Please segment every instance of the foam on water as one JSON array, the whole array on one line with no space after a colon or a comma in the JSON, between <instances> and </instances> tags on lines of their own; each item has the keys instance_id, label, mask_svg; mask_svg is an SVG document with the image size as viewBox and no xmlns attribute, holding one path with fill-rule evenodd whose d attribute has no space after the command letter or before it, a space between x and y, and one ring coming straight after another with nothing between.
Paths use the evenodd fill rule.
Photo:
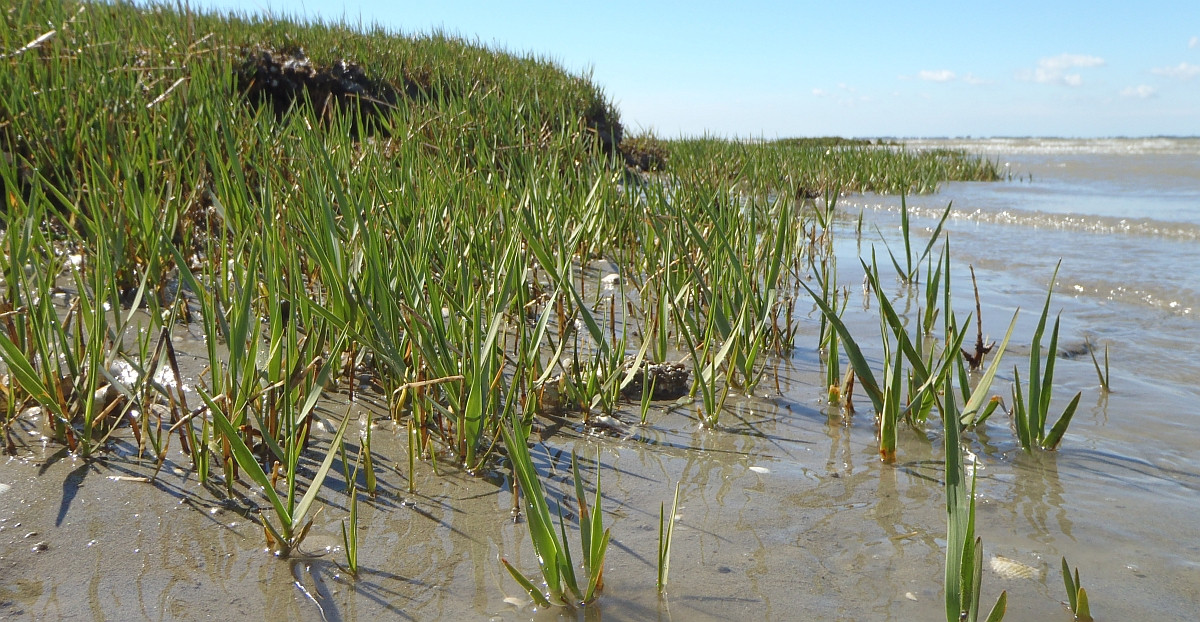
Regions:
<instances>
[{"instance_id":1,"label":"foam on water","mask_svg":"<svg viewBox=\"0 0 1200 622\"><path fill-rule=\"evenodd\" d=\"M938 148L961 149L974 153L989 155L1028 154L1112 154L1141 155L1148 154L1193 155L1200 154L1200 137L1149 137L1127 138L1119 137L1095 139L1030 137L1012 137L1008 138L967 139L953 138L904 140L905 145L911 148Z\"/></svg>"},{"instance_id":2,"label":"foam on water","mask_svg":"<svg viewBox=\"0 0 1200 622\"><path fill-rule=\"evenodd\" d=\"M953 206L946 228L954 248L973 264L1002 268L1014 276L1047 271L1046 266L1063 259L1058 287L1071 295L1187 316L1200 309L1200 138L1119 138L1094 140L1027 138L972 140L955 139L912 141L908 148L957 148L987 155L1009 167L1014 180L997 183L947 183L936 196L910 197L907 204L915 225L924 226L938 218L950 202ZM898 222L899 200L894 197L851 197L847 210L864 209L885 228Z\"/></svg>"}]
</instances>

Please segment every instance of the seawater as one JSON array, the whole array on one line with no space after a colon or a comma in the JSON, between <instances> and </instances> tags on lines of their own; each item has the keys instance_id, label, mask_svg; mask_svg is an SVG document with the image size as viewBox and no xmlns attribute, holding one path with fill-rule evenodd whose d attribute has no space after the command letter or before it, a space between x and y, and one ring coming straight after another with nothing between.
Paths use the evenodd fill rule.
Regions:
<instances>
[{"instance_id":1,"label":"seawater","mask_svg":"<svg viewBox=\"0 0 1200 622\"><path fill-rule=\"evenodd\" d=\"M1151 138L1087 140L1022 138L1004 139L907 141L907 149L958 148L993 159L1010 178L999 183L945 183L936 194L905 198L919 250L948 205L951 210L943 231L954 262L954 311L960 318L975 312L968 267L974 268L979 287L985 331L994 339L1002 337L1014 312L1021 309L1017 327L994 391L1006 398L1016 365L1026 383L1030 338L1048 291L1052 291L1050 314L1062 322L1050 425L1076 392L1082 392L1080 407L1060 450L1036 459L1024 456L1011 440L1002 414L981 440L980 531L990 552L1040 558L1054 569L1062 553L1107 591L1105 601L1129 598L1172 619L1186 611L1200 612L1200 465L1200 191L1200 138ZM893 272L887 250L901 254L900 197L868 195L842 197L843 235L863 217L858 253L868 261L873 246L883 272ZM1110 356L1112 393L1101 391L1091 355L1103 362L1105 346ZM1045 588L1053 596L1059 572Z\"/></svg>"},{"instance_id":2,"label":"seawater","mask_svg":"<svg viewBox=\"0 0 1200 622\"><path fill-rule=\"evenodd\" d=\"M973 266L984 292L985 320L990 306L1001 312L1019 305L1030 322L1039 312L1057 264L1050 312L1062 312L1062 341L1079 352L1090 348L1102 357L1105 344L1110 350L1115 380L1139 382L1192 401L1183 408L1155 415L1188 427L1200 425L1200 378L1200 138L1099 139L1093 140L1024 138L1004 139L910 141L908 149L958 148L990 158L1011 175L1010 181L946 183L937 194L905 198L916 237L931 230L948 205L951 211L944 230L956 268ZM847 198L842 210L852 217L860 213L868 224L861 243L871 243L872 234L897 252L900 198L869 195ZM1002 335L1008 317L992 317L994 332ZM1200 447L1200 434L1187 436L1185 448ZM968 304L959 313L974 311Z\"/></svg>"},{"instance_id":3,"label":"seawater","mask_svg":"<svg viewBox=\"0 0 1200 622\"><path fill-rule=\"evenodd\" d=\"M952 230L976 234L972 251L990 239L995 252L987 254L1013 259L1059 255L1064 259L1064 271L1086 295L1144 304L1186 315L1200 310L1200 170L1200 139L1149 139L1061 140L1037 139L969 141L947 141L945 146L977 152L998 162L1016 181L1001 183L945 183L931 209L946 201L954 201ZM910 145L920 149L934 143L924 142Z\"/></svg>"}]
</instances>

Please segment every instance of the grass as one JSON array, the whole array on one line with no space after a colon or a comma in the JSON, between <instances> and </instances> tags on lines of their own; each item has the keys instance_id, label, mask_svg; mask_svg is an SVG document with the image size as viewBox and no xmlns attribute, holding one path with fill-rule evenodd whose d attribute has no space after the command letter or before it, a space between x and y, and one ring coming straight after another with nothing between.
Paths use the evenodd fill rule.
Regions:
<instances>
[{"instance_id":1,"label":"grass","mask_svg":"<svg viewBox=\"0 0 1200 622\"><path fill-rule=\"evenodd\" d=\"M589 603L600 593L608 534L601 521L599 487L589 503L573 461L584 576L577 578L561 516L556 529L526 446L527 427L538 415L579 415L582 427L629 407L624 392L643 362L686 362L691 392L674 403L710 430L718 429L730 394L765 394L766 370L791 353L803 318L794 304L806 289L824 317L819 346L826 349L826 399L850 401L849 381L838 382L845 362L879 414L880 456L895 461L903 425L921 428L936 406L942 417L979 426L994 407L985 388L969 392L950 296L950 249L931 261L948 209L919 255L904 210L904 256L891 258L906 291L927 265L920 317L912 319L894 309L876 263L865 267L880 315L881 366L843 322L832 236L846 218L836 206L840 192L930 193L947 180L998 180L995 164L957 151L916 152L899 145L829 139L744 142L706 138L664 141L645 135L625 140L617 109L600 87L544 58L506 54L436 32L408 39L381 30L240 16L185 14L169 7L18 1L3 13L0 31L0 198L5 201L0 319L5 431L40 407L48 436L88 459L105 453L112 433L131 420L140 453L162 465L174 432L200 481L221 482L230 496L248 479L263 489L273 512L259 517L272 550L291 555L307 534L348 423L343 420L326 445L312 442L318 413L335 390L373 392L406 438L409 495L416 495L416 469L452 462L475 474L515 469L547 594L510 565L511 574L538 602ZM203 335L207 366L196 390L202 402L188 409L185 393L154 379L164 360L180 380L168 334L181 324ZM271 91L264 76L284 69L280 58L323 76L352 65L364 97L325 83ZM357 568L357 477L345 474L351 502L344 534L348 567ZM1048 404L1058 327L1056 319L1048 361L1029 414ZM368 496L377 491L369 425L358 458ZM672 527L660 518L659 590L666 586ZM607 293L595 273L599 261L615 271L620 290ZM655 389L651 379L635 407L647 426ZM965 485L959 479L954 513L964 514ZM940 317L944 328L940 343L925 346ZM127 379L112 373L118 362L140 371ZM1003 344L980 385L991 386ZM969 546L971 533L955 531L955 545ZM171 413L150 423L156 405Z\"/></svg>"},{"instance_id":2,"label":"grass","mask_svg":"<svg viewBox=\"0 0 1200 622\"><path fill-rule=\"evenodd\" d=\"M1068 608L1074 615L1075 620L1082 622L1091 622L1092 618L1086 590L1081 585L1078 568L1076 568L1073 575L1064 555L1061 561L1064 583L1068 599Z\"/></svg>"},{"instance_id":3,"label":"grass","mask_svg":"<svg viewBox=\"0 0 1200 622\"><path fill-rule=\"evenodd\" d=\"M914 258L912 251L912 235L908 208L905 194L901 194L901 202L900 211L901 221L900 230L904 248L902 265L886 242L886 238L883 239L891 260L902 282L914 284L920 281L920 265L929 257L934 245L938 240L943 227L950 213L952 204L948 204L934 229L926 246L922 252Z\"/></svg>"},{"instance_id":4,"label":"grass","mask_svg":"<svg viewBox=\"0 0 1200 622\"><path fill-rule=\"evenodd\" d=\"M1104 364L1102 369L1100 364L1095 355L1094 348L1090 342L1085 342L1096 371L1099 383L1104 393L1111 393L1110 383L1109 348L1108 344L1105 345L1104 352Z\"/></svg>"},{"instance_id":5,"label":"grass","mask_svg":"<svg viewBox=\"0 0 1200 622\"><path fill-rule=\"evenodd\" d=\"M665 512L665 503L660 506L657 569L656 587L660 595L666 591L669 573L671 547L673 539L674 528L678 512L679 494L679 487L677 484L670 514Z\"/></svg>"},{"instance_id":6,"label":"grass","mask_svg":"<svg viewBox=\"0 0 1200 622\"><path fill-rule=\"evenodd\" d=\"M979 617L983 562L983 541L975 536L976 513L975 508L975 469L971 468L971 476L968 484L961 443L958 418L951 415L955 409L949 405L943 417L946 448L945 455L947 513L948 517L944 587L947 622L976 621ZM986 622L997 622L1003 619L1007 605L1007 592L1002 592L986 617Z\"/></svg>"},{"instance_id":7,"label":"grass","mask_svg":"<svg viewBox=\"0 0 1200 622\"><path fill-rule=\"evenodd\" d=\"M838 333L825 315L822 313L820 334L822 335L820 341L825 360L825 384L829 387L827 399L830 404L841 404L843 392L841 388L842 375L841 370ZM843 300L839 309L837 299L838 288L836 278L837 271L835 258L829 257L821 261L821 269L813 274L821 287L821 300L826 303L834 314L840 319L845 310L847 301Z\"/></svg>"},{"instance_id":8,"label":"grass","mask_svg":"<svg viewBox=\"0 0 1200 622\"><path fill-rule=\"evenodd\" d=\"M282 497L276 492L274 481L262 468L252 452L219 408L214 408L208 399L216 428L229 445L233 458L256 484L260 485L276 514L274 522L264 517L262 523L268 547L278 556L286 557L302 543L312 525L312 519L305 520L338 452L332 448L340 446L349 418L344 418L332 440L331 447L302 497L297 501L297 465L299 453L294 444L289 446L286 480L286 494Z\"/></svg>"},{"instance_id":9,"label":"grass","mask_svg":"<svg viewBox=\"0 0 1200 622\"><path fill-rule=\"evenodd\" d=\"M350 483L347 495L349 502L349 515L347 520L342 520L341 527L344 550L346 558L346 569L352 575L358 576L359 566L358 498L357 475L362 462L355 464L354 471L345 473L346 480ZM344 442L340 448L343 469L349 469L345 451Z\"/></svg>"},{"instance_id":10,"label":"grass","mask_svg":"<svg viewBox=\"0 0 1200 622\"><path fill-rule=\"evenodd\" d=\"M1057 352L1060 318L1056 317L1047 349L1043 372L1041 343L1048 315L1054 279L1058 271L1057 265L1038 323L1034 333L1029 361L1028 394L1023 394L1019 373L1014 367L1013 402L1013 416L1018 440L1025 451L1030 452L1037 448L1051 450L1057 448L1075 412L1082 394L1077 392L1051 429L1046 431L1052 394L1054 370Z\"/></svg>"},{"instance_id":11,"label":"grass","mask_svg":"<svg viewBox=\"0 0 1200 622\"><path fill-rule=\"evenodd\" d=\"M599 479L590 511L576 457L572 453L572 467L578 511L580 546L583 559L583 582L578 579L571 553L561 505L558 510L558 527L556 531L545 492L527 447L528 431L519 418L514 418L511 426L502 430L514 474L514 482L520 486L531 538L548 594L544 592L507 560L500 561L538 606L549 607L552 603L557 605L580 606L593 602L602 584L605 557L611 533L603 528ZM597 458L596 467L599 472L599 462Z\"/></svg>"}]
</instances>

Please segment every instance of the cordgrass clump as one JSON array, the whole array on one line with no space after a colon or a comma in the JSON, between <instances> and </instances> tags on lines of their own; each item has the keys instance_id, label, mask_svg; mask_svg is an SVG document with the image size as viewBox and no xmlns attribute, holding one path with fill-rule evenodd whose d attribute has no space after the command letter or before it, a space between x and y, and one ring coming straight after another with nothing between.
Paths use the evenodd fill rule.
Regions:
<instances>
[{"instance_id":1,"label":"cordgrass clump","mask_svg":"<svg viewBox=\"0 0 1200 622\"><path fill-rule=\"evenodd\" d=\"M667 144L653 135L646 133L631 137L625 137L620 144L620 150L627 165L644 172L660 172L666 170L669 156Z\"/></svg>"},{"instance_id":2,"label":"cordgrass clump","mask_svg":"<svg viewBox=\"0 0 1200 622\"><path fill-rule=\"evenodd\" d=\"M589 501L573 464L584 576L575 576L562 515L555 526L526 443L532 421L553 411L585 433L610 425L637 403L643 425L652 425L653 402L668 402L707 430L720 429L730 393L762 394L769 368L794 349L806 280L819 274L822 290L807 289L826 320L821 337L832 387L847 362L880 416L880 455L895 460L899 424L921 427L935 409L952 430L977 422L999 351L981 388L968 393L960 327L950 308L949 249L932 265L938 230L918 256L905 236L904 258L892 257L904 287L917 288L922 260L929 276L921 321L906 322L883 293L878 265L862 263L880 311L883 382L841 318L848 294L836 284L833 240L841 192L932 192L945 180L998 178L991 162L959 152L915 152L898 145L827 139L764 142L626 137L614 106L595 83L541 58L506 54L438 33L409 38L339 25L193 13L168 8L22 1L4 11L0 39L0 166L3 242L0 341L6 451L17 452L8 428L41 409L48 437L91 459L128 423L140 453L161 465L175 436L198 480L233 497L247 478L262 489L271 509L259 516L268 545L281 556L293 553L307 535L325 482L358 475L332 470L348 425L346 417L313 441L327 397L369 391L408 443L409 495L416 494L415 470L450 462L476 475L515 468L548 594L511 566L512 576L537 602L590 603L600 591L607 541L598 491ZM205 366L193 391L183 391L169 336L181 325L203 337ZM972 559L965 477L953 482L954 554ZM352 513L344 533L348 568L358 569L357 484L347 485ZM672 529L660 514L659 587L666 586ZM369 435L354 458L375 495ZM941 344L925 345L939 317L943 326ZM849 376L832 398L851 402ZM172 384L156 372L169 366Z\"/></svg>"},{"instance_id":3,"label":"cordgrass clump","mask_svg":"<svg viewBox=\"0 0 1200 622\"><path fill-rule=\"evenodd\" d=\"M1060 317L1056 317L1053 325L1044 363L1042 359L1041 343L1049 313L1051 296L1058 269L1056 265L1038 324L1035 330L1029 359L1027 395L1023 390L1018 369L1014 367L1014 382L1012 390L1013 404L1012 416L1019 444L1027 452L1032 452L1036 449L1053 450L1058 447L1077 409L1082 393L1078 392L1071 400L1052 427L1047 431L1052 393L1055 363L1057 358Z\"/></svg>"},{"instance_id":4,"label":"cordgrass clump","mask_svg":"<svg viewBox=\"0 0 1200 622\"><path fill-rule=\"evenodd\" d=\"M1068 598L1067 606L1074 615L1074 619L1080 622L1091 622L1093 618L1090 612L1090 607L1086 590L1081 584L1078 568L1075 568L1073 575L1065 556L1061 560L1061 565L1065 587Z\"/></svg>"},{"instance_id":5,"label":"cordgrass clump","mask_svg":"<svg viewBox=\"0 0 1200 622\"><path fill-rule=\"evenodd\" d=\"M543 607L552 605L584 606L593 602L603 586L604 559L610 539L610 531L603 528L600 484L598 478L593 503L589 506L575 453L571 458L579 525L580 548L583 560L583 576L578 578L570 549L562 507L558 506L558 531L551 516L547 497L528 450L528 428L517 418L501 430L514 474L514 482L520 487L531 538L548 594L544 594L538 586L505 559L501 559L503 565L537 604ZM598 473L599 461L597 456L596 467Z\"/></svg>"}]
</instances>

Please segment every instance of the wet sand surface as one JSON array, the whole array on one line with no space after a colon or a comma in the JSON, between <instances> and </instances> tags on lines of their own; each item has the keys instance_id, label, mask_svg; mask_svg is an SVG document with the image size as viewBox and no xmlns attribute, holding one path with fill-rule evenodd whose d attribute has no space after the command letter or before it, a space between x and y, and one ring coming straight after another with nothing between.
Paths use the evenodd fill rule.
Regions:
<instances>
[{"instance_id":1,"label":"wet sand surface","mask_svg":"<svg viewBox=\"0 0 1200 622\"><path fill-rule=\"evenodd\" d=\"M0 513L0 612L10 619L227 619L238 612L273 619L535 619L582 616L591 619L792 619L796 614L821 619L935 619L941 616L945 523L942 454L936 421L924 432L904 429L896 465L879 462L870 414L828 415L817 400L785 397L820 395L816 383L803 384L800 369L781 370L779 395L733 401L718 431L699 429L690 404L652 410L648 426L625 424L622 435L586 435L572 422L532 449L554 499L570 494L569 451L580 453L589 485L596 479L589 461L599 454L606 525L614 529L600 602L580 614L560 609L537 613L500 565L501 556L533 574L537 564L523 523L513 523L511 489L504 473L475 478L446 464L418 463L416 494L407 495L406 451L390 423L379 424L372 435L382 493L360 503L361 574L355 579L342 570L341 522L348 515L344 483L338 474L327 481L314 529L293 559L276 559L265 550L257 509L271 510L264 497L240 484L229 499L221 483L202 487L181 454L172 457L153 480L153 465L128 454L133 445L120 440L107 458L87 463L28 434L20 456L4 463ZM1011 620L1071 619L1063 607L1059 555L1079 566L1095 607L1109 620L1149 614L1157 619L1182 619L1200 597L1200 530L1190 517L1200 480L1193 470L1172 471L1165 465L1114 455L1083 441L1108 417L1148 398L1130 388L1081 413L1061 452L1030 457L1014 447L1006 422L994 422L972 446L980 461L978 527L989 560L994 554L1034 569L1032 576L1014 577L989 569L984 576L985 602L1008 589ZM672 497L676 481L681 489L668 595L660 600L654 588L658 509ZM368 398L359 400L352 417L371 410ZM345 408L330 403L324 418Z\"/></svg>"},{"instance_id":2,"label":"wet sand surface","mask_svg":"<svg viewBox=\"0 0 1200 622\"><path fill-rule=\"evenodd\" d=\"M643 427L632 403L600 432L586 430L577 419L541 420L532 453L554 502L571 495L570 453L579 453L589 488L596 482L592 460L600 456L605 524L613 530L601 597L588 609L536 611L499 562L502 556L531 576L538 567L524 522L513 522L511 481L503 469L475 476L455 469L448 459L418 462L411 495L404 430L385 420L378 395L362 394L349 408L356 422L371 414L380 495L360 500L360 575L347 575L340 533L348 502L339 460L319 498L322 509L299 555L280 560L266 552L258 509L273 515L264 496L242 481L229 498L219 477L205 487L176 446L158 473L121 430L103 458L85 462L42 440L38 421L23 416L13 427L19 454L0 463L0 619L231 619L368 620L385 619L930 620L944 618L942 590L946 520L941 422L934 417L921 430L902 425L896 464L880 463L869 401L860 396L853 416L825 407L817 345L818 317L808 305L797 304L800 329L792 355L771 361L754 397L731 397L715 431L698 426L698 403L655 402ZM978 472L977 532L985 544L984 607L1008 591L1008 620L1071 620L1059 569L1061 555L1078 567L1098 620L1190 620L1200 608L1200 471L1197 465L1200 349L1196 286L1194 224L1186 217L1164 234L1147 229L1096 231L1096 217L1080 225L1050 210L1015 212L997 196L1029 187L952 185L936 196L909 199L917 232L925 236L950 199L956 206L947 230L952 245L955 312L964 317L975 310L967 264L977 269L985 334L1002 336L1015 309L1023 309L993 392L1007 397L1014 365L1027 366L1028 344L1058 255L1064 259L1051 310L1062 310L1062 333L1052 417L1080 390L1081 405L1059 451L1027 455L1017 446L1006 415L998 412L983 428L964 434ZM858 261L882 235L896 249L896 198L847 197L836 235L840 282L850 288L846 320L871 362L880 366L878 311L864 303ZM660 599L654 587L660 504L669 506L678 482L680 498L667 594ZM319 461L349 400L336 393L317 409L326 425L314 438ZM1087 344L1111 345L1113 393L1100 391ZM184 340L178 345L194 385L204 347ZM891 295L898 310L915 311L922 294L896 285ZM853 232L860 209L867 223L861 244ZM356 456L360 423L355 426L346 452ZM1037 180L1058 165L1041 162ZM1043 194L1063 191L1050 182Z\"/></svg>"}]
</instances>

